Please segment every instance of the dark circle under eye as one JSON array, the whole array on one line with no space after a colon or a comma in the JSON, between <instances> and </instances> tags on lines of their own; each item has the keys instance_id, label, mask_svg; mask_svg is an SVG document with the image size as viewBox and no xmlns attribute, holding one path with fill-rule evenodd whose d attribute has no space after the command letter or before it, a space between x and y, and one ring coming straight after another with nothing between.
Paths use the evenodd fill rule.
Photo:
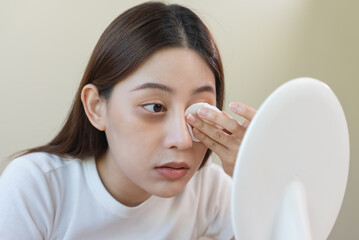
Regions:
<instances>
[{"instance_id":1,"label":"dark circle under eye","mask_svg":"<svg viewBox=\"0 0 359 240\"><path fill-rule=\"evenodd\" d=\"M154 104L153 107L153 111L156 112L161 112L163 110L163 106L160 104Z\"/></svg>"}]
</instances>

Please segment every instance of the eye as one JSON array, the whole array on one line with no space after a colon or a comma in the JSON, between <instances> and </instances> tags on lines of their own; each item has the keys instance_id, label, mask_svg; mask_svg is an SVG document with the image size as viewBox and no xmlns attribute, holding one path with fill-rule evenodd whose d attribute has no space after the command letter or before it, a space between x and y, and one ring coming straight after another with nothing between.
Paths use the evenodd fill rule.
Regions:
<instances>
[{"instance_id":1,"label":"eye","mask_svg":"<svg viewBox=\"0 0 359 240\"><path fill-rule=\"evenodd\" d=\"M160 104L147 104L149 105L144 105L144 108L151 112L156 113L162 112L166 110L164 106Z\"/></svg>"}]
</instances>

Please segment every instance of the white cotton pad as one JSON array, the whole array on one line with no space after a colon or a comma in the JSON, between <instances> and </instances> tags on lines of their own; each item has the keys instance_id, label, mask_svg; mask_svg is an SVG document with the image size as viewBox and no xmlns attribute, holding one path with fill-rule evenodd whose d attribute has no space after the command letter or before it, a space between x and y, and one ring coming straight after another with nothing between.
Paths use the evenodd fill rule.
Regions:
<instances>
[{"instance_id":1,"label":"white cotton pad","mask_svg":"<svg viewBox=\"0 0 359 240\"><path fill-rule=\"evenodd\" d=\"M220 113L222 113L218 108L214 106L207 103L199 102L201 103L196 103L191 105L191 106L186 109L185 114L186 116L188 112L194 115L198 115L198 112L201 107L205 107L216 111ZM187 123L187 126L190 134L193 141L197 142L201 142L194 136L192 129L192 127L191 125Z\"/></svg>"}]
</instances>

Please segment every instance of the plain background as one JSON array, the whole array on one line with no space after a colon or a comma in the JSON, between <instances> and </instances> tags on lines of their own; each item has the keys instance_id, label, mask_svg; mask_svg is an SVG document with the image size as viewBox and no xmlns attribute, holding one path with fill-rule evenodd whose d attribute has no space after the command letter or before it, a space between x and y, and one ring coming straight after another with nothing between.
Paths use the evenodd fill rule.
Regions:
<instances>
[{"instance_id":1,"label":"plain background","mask_svg":"<svg viewBox=\"0 0 359 240\"><path fill-rule=\"evenodd\" d=\"M358 149L359 137L359 74L358 70L359 64L359 0L245 0L239 1L191 0L175 1L189 7L199 14L211 30L218 43L224 64L226 80L226 103L225 111L229 112L227 106L230 101L239 101L258 108L268 95L283 83L293 78L307 76L316 78L328 84L337 95L344 109L349 127L351 146L351 159L348 185L342 208L335 226L329 239L358 239L359 207L358 185L359 181ZM0 7L0 138L0 158L4 166L9 155L20 150L46 143L57 133L64 121L91 53L98 39L109 23L123 11L143 1L123 0L96 1L92 0L10 0L0 0Z\"/></svg>"}]
</instances>

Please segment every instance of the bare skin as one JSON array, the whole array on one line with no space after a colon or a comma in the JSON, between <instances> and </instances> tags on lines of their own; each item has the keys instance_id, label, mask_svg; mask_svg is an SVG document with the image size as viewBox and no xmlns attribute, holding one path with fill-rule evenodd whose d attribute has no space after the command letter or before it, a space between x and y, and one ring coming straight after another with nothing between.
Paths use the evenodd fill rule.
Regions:
<instances>
[{"instance_id":1,"label":"bare skin","mask_svg":"<svg viewBox=\"0 0 359 240\"><path fill-rule=\"evenodd\" d=\"M188 123L194 127L193 131L195 136L205 145L219 156L221 160L223 168L228 175L232 176L237 154L244 135L248 127L256 112L256 110L249 106L235 102L230 104L230 110L246 119L242 125L225 113L221 114L213 110L202 107L199 111L199 117L189 113L186 117ZM226 130L225 131L219 130L216 126L217 125ZM210 121L215 124L209 124L202 120Z\"/></svg>"},{"instance_id":2,"label":"bare skin","mask_svg":"<svg viewBox=\"0 0 359 240\"><path fill-rule=\"evenodd\" d=\"M238 103L231 103L231 111L247 119L243 126L226 114L220 114L208 109L202 109L198 118L191 115L185 116L185 110L191 105L198 102L205 102L211 105L216 105L215 76L201 56L192 50L183 48L170 48L159 51L152 56L132 74L114 86L110 99L103 99L99 94L96 87L90 83L82 89L82 100L86 114L94 127L105 132L109 147L106 153L96 160L101 180L111 195L117 200L127 206L137 206L153 195L164 197L172 197L180 193L198 169L208 147L220 157L226 174L232 175L237 153L244 134L255 113L254 108ZM187 128L187 121L194 127L194 134L201 142L193 142ZM219 130L201 120L205 119L224 128L226 132Z\"/></svg>"}]
</instances>

